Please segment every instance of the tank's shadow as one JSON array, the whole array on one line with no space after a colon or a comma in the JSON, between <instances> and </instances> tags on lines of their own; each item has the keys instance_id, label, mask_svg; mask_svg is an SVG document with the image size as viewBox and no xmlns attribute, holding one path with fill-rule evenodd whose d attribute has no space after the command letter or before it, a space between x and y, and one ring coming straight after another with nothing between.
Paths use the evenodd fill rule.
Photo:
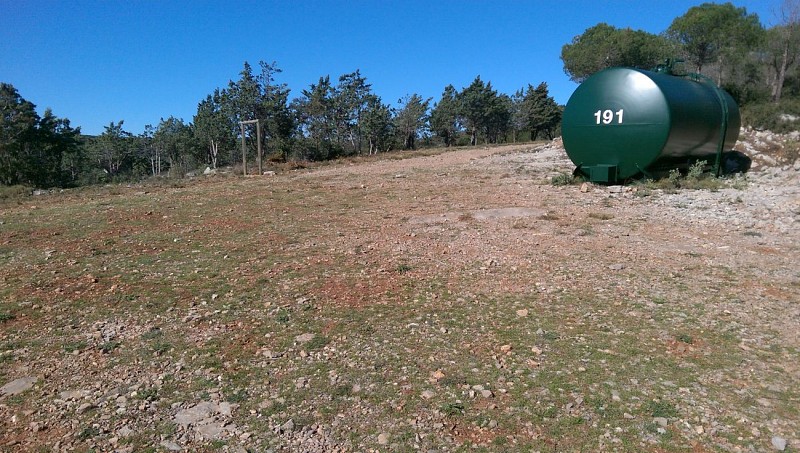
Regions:
<instances>
[{"instance_id":1,"label":"tank's shadow","mask_svg":"<svg viewBox=\"0 0 800 453\"><path fill-rule=\"evenodd\" d=\"M730 151L722 153L721 166L721 175L729 175L739 173L746 173L751 168L752 160L749 156L739 151Z\"/></svg>"}]
</instances>

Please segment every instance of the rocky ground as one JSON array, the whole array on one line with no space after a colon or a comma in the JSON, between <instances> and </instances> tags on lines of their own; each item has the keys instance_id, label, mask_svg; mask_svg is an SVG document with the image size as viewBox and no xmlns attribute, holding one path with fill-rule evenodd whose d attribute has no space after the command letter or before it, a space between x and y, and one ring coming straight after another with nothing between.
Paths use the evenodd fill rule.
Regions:
<instances>
[{"instance_id":1,"label":"rocky ground","mask_svg":"<svg viewBox=\"0 0 800 453\"><path fill-rule=\"evenodd\" d=\"M407 158L349 162L252 178L212 175L184 183L92 189L40 195L0 206L0 448L4 451L410 451L793 451L800 448L800 305L800 163L793 148L798 138L747 130L736 148L753 159L752 170L711 190L665 190L646 184L623 186L551 185L552 177L573 169L559 142L459 150Z\"/></svg>"}]
</instances>

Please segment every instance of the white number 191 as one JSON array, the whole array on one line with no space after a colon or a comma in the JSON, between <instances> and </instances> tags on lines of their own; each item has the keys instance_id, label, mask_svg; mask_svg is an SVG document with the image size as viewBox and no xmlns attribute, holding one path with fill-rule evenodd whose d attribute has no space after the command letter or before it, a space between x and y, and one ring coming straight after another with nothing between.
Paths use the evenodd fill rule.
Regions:
<instances>
[{"instance_id":1,"label":"white number 191","mask_svg":"<svg viewBox=\"0 0 800 453\"><path fill-rule=\"evenodd\" d=\"M612 123L616 117L616 124L622 124L623 120L623 108L615 112L609 109L606 110L599 110L594 113L596 120L596 124L603 124L607 125Z\"/></svg>"}]
</instances>

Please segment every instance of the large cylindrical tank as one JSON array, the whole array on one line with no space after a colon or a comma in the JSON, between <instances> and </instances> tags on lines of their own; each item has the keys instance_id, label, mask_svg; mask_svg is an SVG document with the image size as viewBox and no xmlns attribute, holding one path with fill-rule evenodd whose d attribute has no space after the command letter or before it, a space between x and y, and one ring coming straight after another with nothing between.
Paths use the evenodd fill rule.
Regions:
<instances>
[{"instance_id":1,"label":"large cylindrical tank","mask_svg":"<svg viewBox=\"0 0 800 453\"><path fill-rule=\"evenodd\" d=\"M595 182L612 183L695 159L713 157L720 149L731 150L737 139L740 126L739 109L731 96L708 81L630 68L609 68L595 74L584 81L569 99L563 114L562 137L567 154L577 167L577 171ZM726 130L723 148L718 148L724 126Z\"/></svg>"}]
</instances>

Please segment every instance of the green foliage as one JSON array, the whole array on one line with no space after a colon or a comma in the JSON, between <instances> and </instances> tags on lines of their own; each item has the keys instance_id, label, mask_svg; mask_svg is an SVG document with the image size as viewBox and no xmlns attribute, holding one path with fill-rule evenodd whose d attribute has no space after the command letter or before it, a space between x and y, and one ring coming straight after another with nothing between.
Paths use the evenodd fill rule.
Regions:
<instances>
[{"instance_id":1,"label":"green foliage","mask_svg":"<svg viewBox=\"0 0 800 453\"><path fill-rule=\"evenodd\" d=\"M697 180L701 178L703 174L708 163L704 160L700 160L691 165L688 170L686 177L686 179L693 180Z\"/></svg>"},{"instance_id":2,"label":"green foliage","mask_svg":"<svg viewBox=\"0 0 800 453\"><path fill-rule=\"evenodd\" d=\"M65 352L70 353L83 350L87 347L86 341L80 340L67 343L63 346Z\"/></svg>"},{"instance_id":3,"label":"green foliage","mask_svg":"<svg viewBox=\"0 0 800 453\"><path fill-rule=\"evenodd\" d=\"M787 133L800 129L800 98L789 99L785 98L778 103L768 102L749 104L742 109L742 123L755 129L760 130L769 130L778 133Z\"/></svg>"},{"instance_id":4,"label":"green foliage","mask_svg":"<svg viewBox=\"0 0 800 453\"><path fill-rule=\"evenodd\" d=\"M605 23L599 23L574 38L571 43L562 46L561 58L564 64L564 70L572 80L580 83L592 74L603 69L616 66L638 67L646 69L654 68L657 64L674 55L674 46L662 36L654 35L640 30L624 29L618 29Z\"/></svg>"},{"instance_id":5,"label":"green foliage","mask_svg":"<svg viewBox=\"0 0 800 453\"><path fill-rule=\"evenodd\" d=\"M449 402L444 404L440 407L440 411L447 417L455 417L460 416L464 414L465 406L460 402Z\"/></svg>"},{"instance_id":6,"label":"green foliage","mask_svg":"<svg viewBox=\"0 0 800 453\"><path fill-rule=\"evenodd\" d=\"M582 182L582 179L576 178L573 174L559 172L559 173L551 178L551 185L556 186L563 186L570 185Z\"/></svg>"},{"instance_id":7,"label":"green foliage","mask_svg":"<svg viewBox=\"0 0 800 453\"><path fill-rule=\"evenodd\" d=\"M649 195L651 190L660 189L671 194L679 189L694 190L706 190L715 191L725 186L724 180L716 177L711 173L706 171L708 164L706 160L700 160L695 162L688 167L685 176L679 168L674 168L669 171L667 177L656 180L646 180L640 190L643 196Z\"/></svg>"},{"instance_id":8,"label":"green foliage","mask_svg":"<svg viewBox=\"0 0 800 453\"><path fill-rule=\"evenodd\" d=\"M107 341L99 345L99 348L102 353L107 354L108 354L112 352L121 345L121 343L116 341Z\"/></svg>"},{"instance_id":9,"label":"green foliage","mask_svg":"<svg viewBox=\"0 0 800 453\"><path fill-rule=\"evenodd\" d=\"M394 125L392 121L392 111L390 107L382 103L379 97L373 95L368 98L365 109L361 114L362 132L368 143L369 154L375 154L382 150L387 151L391 149L393 141Z\"/></svg>"},{"instance_id":10,"label":"green foliage","mask_svg":"<svg viewBox=\"0 0 800 453\"><path fill-rule=\"evenodd\" d=\"M508 95L498 95L497 91L492 88L491 82L484 83L478 75L470 86L463 89L456 97L458 108L459 124L463 125L470 138L469 145L477 145L479 136L483 136L486 143L497 143L507 132L511 130L513 101Z\"/></svg>"},{"instance_id":11,"label":"green foliage","mask_svg":"<svg viewBox=\"0 0 800 453\"><path fill-rule=\"evenodd\" d=\"M193 134L200 142L206 144L208 153L206 159L212 168L217 168L220 159L225 159L225 154L219 154L222 149L232 149L236 146L233 132L236 128L231 118L225 114L223 101L226 99L220 89L215 89L214 93L199 103L193 125Z\"/></svg>"},{"instance_id":12,"label":"green foliage","mask_svg":"<svg viewBox=\"0 0 800 453\"><path fill-rule=\"evenodd\" d=\"M0 185L17 185L22 184L39 187L67 186L75 176L65 164L80 150L80 130L71 128L69 120L56 117L49 108L41 118L36 112L34 104L24 99L11 84L0 83Z\"/></svg>"},{"instance_id":13,"label":"green foliage","mask_svg":"<svg viewBox=\"0 0 800 453\"><path fill-rule=\"evenodd\" d=\"M678 412L674 405L666 401L660 400L651 400L646 403L645 410L648 415L655 417L674 418L678 416Z\"/></svg>"},{"instance_id":14,"label":"green foliage","mask_svg":"<svg viewBox=\"0 0 800 453\"><path fill-rule=\"evenodd\" d=\"M453 85L448 85L445 89L439 102L435 104L431 112L430 121L430 128L433 133L442 138L445 146L449 147L455 144L455 140L461 127L459 121L459 111L458 94Z\"/></svg>"},{"instance_id":15,"label":"green foliage","mask_svg":"<svg viewBox=\"0 0 800 453\"><path fill-rule=\"evenodd\" d=\"M416 94L406 96L400 100L401 107L397 112L394 121L395 130L399 139L402 143L403 149L416 149L416 139L425 132L428 120L427 110L431 99L424 100L421 96Z\"/></svg>"},{"instance_id":16,"label":"green foliage","mask_svg":"<svg viewBox=\"0 0 800 453\"><path fill-rule=\"evenodd\" d=\"M738 8L729 2L724 4L706 3L690 8L685 15L675 19L667 30L667 35L681 46L685 55L694 66L698 72L702 72L703 67L711 63L720 63L722 67L731 57L751 48L762 39L764 31L756 14L748 14L744 7Z\"/></svg>"},{"instance_id":17,"label":"green foliage","mask_svg":"<svg viewBox=\"0 0 800 453\"><path fill-rule=\"evenodd\" d=\"M153 147L159 154L167 159L169 175L173 177L179 177L185 173L188 169L195 168L197 162L195 158L197 154L197 150L191 128L182 121L171 116L165 120L162 118L157 127L153 135Z\"/></svg>"},{"instance_id":18,"label":"green foliage","mask_svg":"<svg viewBox=\"0 0 800 453\"><path fill-rule=\"evenodd\" d=\"M561 122L562 114L562 109L549 94L548 86L544 81L534 88L530 84L522 99L520 110L524 119L524 123L525 128L530 130L532 140L536 139L540 134L544 134L546 138L552 140L555 136L555 132Z\"/></svg>"}]
</instances>

